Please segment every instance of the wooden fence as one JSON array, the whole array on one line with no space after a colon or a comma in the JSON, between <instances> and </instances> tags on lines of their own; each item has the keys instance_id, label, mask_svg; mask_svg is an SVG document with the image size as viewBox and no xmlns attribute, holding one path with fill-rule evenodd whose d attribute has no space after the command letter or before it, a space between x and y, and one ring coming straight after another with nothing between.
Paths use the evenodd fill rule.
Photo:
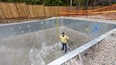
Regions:
<instances>
[{"instance_id":1,"label":"wooden fence","mask_svg":"<svg viewBox=\"0 0 116 65\"><path fill-rule=\"evenodd\" d=\"M58 11L61 10L66 10L70 7L64 6L58 6L60 7L56 6L50 6L36 5L27 5L24 3L8 3L0 2L0 19L4 19L17 18L35 18L44 17L48 17L57 16L58 15ZM72 9L75 9L77 7L72 7Z\"/></svg>"}]
</instances>

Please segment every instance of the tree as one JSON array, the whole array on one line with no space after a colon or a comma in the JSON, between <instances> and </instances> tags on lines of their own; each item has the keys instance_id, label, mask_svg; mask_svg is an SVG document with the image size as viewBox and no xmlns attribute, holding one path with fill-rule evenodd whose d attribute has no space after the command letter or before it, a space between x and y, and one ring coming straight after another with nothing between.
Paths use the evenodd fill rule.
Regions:
<instances>
[{"instance_id":1,"label":"tree","mask_svg":"<svg viewBox=\"0 0 116 65\"><path fill-rule=\"evenodd\" d=\"M43 3L48 6L59 6L57 5L62 6L66 6L66 2L61 0L44 0L44 2Z\"/></svg>"},{"instance_id":2,"label":"tree","mask_svg":"<svg viewBox=\"0 0 116 65\"><path fill-rule=\"evenodd\" d=\"M39 5L43 4L44 2L44 5L49 6L59 6L57 5L61 6L65 6L70 5L70 0L0 0L0 2L23 2L21 3L25 2L26 4ZM87 0L71 0L73 1L72 5L75 6L85 6ZM96 5L101 5L102 4L106 5L109 4L109 0L98 0L100 1L96 0ZM89 0L88 4L89 2L89 6L94 5L95 0ZM112 1L110 2L115 4L116 2L116 0L110 0Z\"/></svg>"},{"instance_id":3,"label":"tree","mask_svg":"<svg viewBox=\"0 0 116 65\"><path fill-rule=\"evenodd\" d=\"M73 6L75 6L76 4L76 6L80 4L82 4L83 4L85 0L73 0ZM81 6L82 6L83 5L81 5Z\"/></svg>"}]
</instances>

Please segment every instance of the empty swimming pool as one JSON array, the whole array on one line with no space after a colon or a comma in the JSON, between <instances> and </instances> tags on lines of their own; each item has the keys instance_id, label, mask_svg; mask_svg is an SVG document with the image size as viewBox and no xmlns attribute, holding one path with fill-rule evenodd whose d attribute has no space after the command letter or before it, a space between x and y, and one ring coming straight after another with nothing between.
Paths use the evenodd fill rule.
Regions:
<instances>
[{"instance_id":1,"label":"empty swimming pool","mask_svg":"<svg viewBox=\"0 0 116 65\"><path fill-rule=\"evenodd\" d=\"M3 65L44 65L48 64L62 56L66 54L61 51L60 52L61 47L61 43L59 42L58 37L62 32L65 32L70 38L69 45L71 48L68 52L67 54L85 44L97 38L105 33L106 33L109 31L111 31L116 28L116 26L115 24L105 23L95 22L84 20L73 19L69 18L61 17L58 18L58 23L55 17L53 18L42 20L30 21L21 23L17 23L5 24L0 25L0 60L0 64Z\"/></svg>"}]
</instances>

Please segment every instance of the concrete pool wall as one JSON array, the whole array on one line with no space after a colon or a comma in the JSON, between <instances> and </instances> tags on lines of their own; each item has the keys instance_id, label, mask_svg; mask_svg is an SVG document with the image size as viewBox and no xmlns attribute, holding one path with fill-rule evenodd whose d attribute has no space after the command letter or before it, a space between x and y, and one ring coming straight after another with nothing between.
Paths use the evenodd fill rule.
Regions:
<instances>
[{"instance_id":1,"label":"concrete pool wall","mask_svg":"<svg viewBox=\"0 0 116 65\"><path fill-rule=\"evenodd\" d=\"M19 23L3 24L0 25L0 38L5 38L11 36L23 34L31 32L33 32L37 31L51 28L55 28L57 24L56 21L57 21L55 17L54 17L52 18L51 18L43 20L38 20L30 21ZM58 19L58 27L63 26L67 28L74 29L72 30L78 31L84 33L90 34L94 36L95 38L101 35L102 34L107 32L114 28L116 28L116 25L115 24L107 23L103 22L105 23L98 22L95 22L83 20L74 19L70 18L60 17Z\"/></svg>"},{"instance_id":2,"label":"concrete pool wall","mask_svg":"<svg viewBox=\"0 0 116 65\"><path fill-rule=\"evenodd\" d=\"M51 18L43 20L38 20L30 21L19 23L3 24L0 25L0 38L5 38L11 36L23 34L31 32L33 32L37 31L51 28L55 28L57 24L56 21L57 21L55 17L54 17L52 18ZM107 23L103 22L105 23L98 22L95 22L82 20L67 18L63 17L59 17L58 20L58 27L63 26L67 28L74 29L72 30L78 31L84 33L90 34L94 36L95 38L101 35L102 34L107 32L114 28L116 28L116 25L115 24Z\"/></svg>"}]
</instances>

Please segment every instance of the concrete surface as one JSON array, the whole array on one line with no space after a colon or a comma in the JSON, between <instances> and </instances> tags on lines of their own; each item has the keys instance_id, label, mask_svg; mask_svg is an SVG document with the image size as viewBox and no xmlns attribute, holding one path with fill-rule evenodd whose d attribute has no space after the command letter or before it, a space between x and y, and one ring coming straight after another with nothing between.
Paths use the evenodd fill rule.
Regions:
<instances>
[{"instance_id":1,"label":"concrete surface","mask_svg":"<svg viewBox=\"0 0 116 65\"><path fill-rule=\"evenodd\" d=\"M60 44L57 36L56 29L52 28L53 29L49 29L36 32L29 33L21 35L14 36L7 38L1 39L0 42L0 65L44 65L51 62L56 59L60 57L65 54L64 52L60 50L61 48L61 42ZM91 40L88 35L83 33L72 30L62 27L60 28L59 29L59 34L58 34L59 36L62 31L66 31L65 32L70 38L69 45L71 48L67 53L76 48Z\"/></svg>"}]
</instances>

